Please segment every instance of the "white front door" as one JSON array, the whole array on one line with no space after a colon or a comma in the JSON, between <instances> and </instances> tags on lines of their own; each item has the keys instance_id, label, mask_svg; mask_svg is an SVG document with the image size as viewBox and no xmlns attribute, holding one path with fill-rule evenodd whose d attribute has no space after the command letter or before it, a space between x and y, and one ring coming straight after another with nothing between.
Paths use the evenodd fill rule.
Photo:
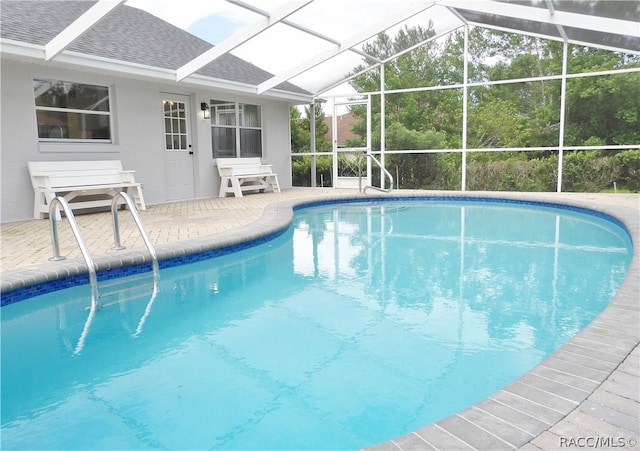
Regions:
<instances>
[{"instance_id":1,"label":"white front door","mask_svg":"<svg viewBox=\"0 0 640 451\"><path fill-rule=\"evenodd\" d=\"M165 95L162 100L164 131L164 158L166 193L166 200L178 200L195 198L194 186L194 175L193 150L191 142L189 115L189 100L188 96L170 95Z\"/></svg>"}]
</instances>

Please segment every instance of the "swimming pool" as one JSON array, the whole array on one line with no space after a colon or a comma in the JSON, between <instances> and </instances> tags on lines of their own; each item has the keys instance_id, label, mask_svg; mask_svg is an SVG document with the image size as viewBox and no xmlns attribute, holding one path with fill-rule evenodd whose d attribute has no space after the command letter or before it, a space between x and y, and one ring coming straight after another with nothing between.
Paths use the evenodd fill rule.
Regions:
<instances>
[{"instance_id":1,"label":"swimming pool","mask_svg":"<svg viewBox=\"0 0 640 451\"><path fill-rule=\"evenodd\" d=\"M64 429L65 410L93 412L80 424L103 423L88 438L105 447L115 447L113 432L140 440L135 447L175 446L160 430L164 424L174 431L178 423L194 442L182 442L176 447L203 447L198 440L211 440L213 422L225 441L222 447L232 447L238 430L253 432L254 447L265 448L269 438L254 434L260 426L269 431L284 429L275 413L277 404L297 408L298 415L287 414L284 428L295 430L296 436L284 442L298 448L296 438L316 429L332 439L343 437L347 426L366 435L400 419L405 429L372 441L343 445L328 442L325 447L360 447L414 428L408 421L417 408L415 398L404 402L397 390L374 389L371 404L387 401L383 410L370 404L360 408L365 425L348 421L358 412L345 401L373 383L369 375L384 372L408 386L414 395L424 389L416 373L438 381L437 369L456 367L450 355L428 347L429 338L451 347L464 338L470 341L458 353L497 363L503 358L491 358L495 344L516 337L508 349L527 370L549 352L543 348L524 353L519 346L532 339L557 346L583 326L595 312L582 314L574 307L564 314L555 336L536 330L544 325L522 315L523 304L532 304L537 314L561 314L562 304L555 291L572 280L571 290L594 291L583 271L574 279L562 268L576 265L568 250L577 249L582 264L586 255L624 256L625 233L620 230L612 234L613 243L599 243L596 237L603 226L600 218L566 211L559 212L537 207L547 218L541 227L514 205L500 206L498 213L484 206L455 202L442 211L431 211L403 224L417 204L369 205L342 205L338 212L328 205L298 212L292 230L268 243L269 253L249 256L255 249L220 257L215 267L185 276L164 271L162 291L168 297L157 300L144 328L135 340L131 338L145 310L146 302L129 302L120 309L104 310L92 326L85 347L75 361L63 355L73 350L85 320L81 288L75 288L79 299L60 309L47 307L55 319L53 346L63 357L50 376L28 370L17 354L13 370L22 376L20 383L68 388L75 396L29 410L26 418L5 426L5 377L3 373L3 442L27 425L47 426L39 430L52 441L51 430ZM262 400L264 383L256 386L239 377L237 386L222 376L210 383L229 389L229 396L193 392L190 384L217 368L209 358L194 364L187 355L211 347L212 343L225 350L233 349L232 362L250 362L253 370L270 376L282 396L269 398L271 402L243 424L235 415L241 409L237 392L247 391L251 400ZM149 369L132 372L110 368L111 375L90 385L76 373L90 363L110 367L119 359L137 369L139 340L156 347L176 343L176 348L160 347L158 358L149 363L166 377L144 377ZM308 348L318 349L325 365L320 367L351 390L327 389L332 394L312 403L292 381L318 367ZM195 421L188 426L179 421L186 405L200 418L224 400L236 408L209 421ZM332 342L350 356L351 370L335 370L329 349ZM403 345L399 325L410 335L429 328L421 351ZM598 295L605 295L601 309L613 295L617 278L624 276L625 268L621 263ZM166 399L144 407L139 404L157 390L188 401L171 406ZM440 373L440 379L484 397L472 385L475 381ZM51 352L37 351L47 339L40 327L33 326L34 357L44 357ZM349 332L372 323L368 336L349 349ZM487 303L506 293L511 301L507 308L484 313ZM382 368L372 366L370 351L387 348L392 354L381 359ZM588 236L577 235L574 215L595 227ZM276 355L296 355L296 360L266 369ZM26 317L30 300L12 306L16 319ZM474 330L476 323L484 327L492 322L502 327L493 335ZM544 264L526 264L532 251L541 249ZM250 343L241 325L260 332L257 343ZM196 331L180 332L178 325L192 321L196 315ZM185 293L203 280L199 301ZM301 414L310 403L316 409L309 423ZM483 286L486 299L463 296ZM507 221L502 212L516 207L519 217ZM511 239L516 251L509 259L502 251ZM333 422L327 415L335 409L348 417ZM27 328L18 321L3 329L3 333ZM282 296L288 315L284 317L275 310ZM390 327L376 322L378 316L395 319ZM341 304L348 309L332 315L326 311ZM520 267L519 276L507 277L510 267ZM29 317L47 318L47 311L28 313ZM597 258L597 273L603 273L603 258ZM294 277L282 293L282 278ZM330 397L339 403L335 407L323 404ZM443 402L456 411L455 402L448 398ZM109 339L114 324L123 327ZM286 399L289 392L305 404ZM553 275L548 285L537 279ZM326 389L323 384L314 380L316 390ZM369 315L353 313L365 308ZM27 434L38 437L36 427ZM110 421L95 419L94 412ZM423 418L417 427L433 420ZM94 373L85 376L89 381L97 377ZM124 359L116 350L127 350ZM77 414L68 416L78 423ZM429 242L435 247L420 247ZM246 303L253 296L259 300Z\"/></svg>"}]
</instances>

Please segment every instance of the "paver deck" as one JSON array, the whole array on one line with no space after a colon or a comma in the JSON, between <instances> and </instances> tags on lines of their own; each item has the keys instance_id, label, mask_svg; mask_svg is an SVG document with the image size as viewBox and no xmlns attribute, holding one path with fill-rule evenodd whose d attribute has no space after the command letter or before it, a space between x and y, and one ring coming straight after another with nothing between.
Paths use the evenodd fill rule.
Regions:
<instances>
[{"instance_id":1,"label":"paver deck","mask_svg":"<svg viewBox=\"0 0 640 451\"><path fill-rule=\"evenodd\" d=\"M635 246L633 260L624 284L609 306L586 328L525 376L477 404L444 420L371 448L377 450L477 449L482 450L514 449L537 450L592 448L603 449L639 449L640 413L640 195L616 194L572 194L419 192L399 190L394 195L410 196L423 195L485 197L499 197L565 203L608 213L623 222L630 232ZM277 193L265 193L236 198L218 198L194 200L151 206L140 214L145 227L161 258L228 244L264 235L289 223L294 205L314 200L359 196L354 190L312 189L296 188ZM59 225L61 253L69 258L62 262L47 261L52 254L49 220L30 220L1 224L1 264L2 292L23 286L54 279L59 276L86 271L80 252L67 225ZM111 250L113 233L110 212L76 216L86 242L100 269L147 258L143 243L128 212L119 213L122 243L130 249L118 252Z\"/></svg>"}]
</instances>

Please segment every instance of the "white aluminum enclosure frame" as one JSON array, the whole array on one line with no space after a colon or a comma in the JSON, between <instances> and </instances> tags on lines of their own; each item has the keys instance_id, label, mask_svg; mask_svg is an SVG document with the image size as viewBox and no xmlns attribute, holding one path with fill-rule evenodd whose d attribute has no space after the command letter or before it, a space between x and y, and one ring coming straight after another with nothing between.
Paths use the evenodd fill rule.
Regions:
<instances>
[{"instance_id":1,"label":"white aluminum enclosure frame","mask_svg":"<svg viewBox=\"0 0 640 451\"><path fill-rule=\"evenodd\" d=\"M345 54L355 55L367 61L369 71L384 62L363 52L362 44L395 26L402 26L417 17L435 23L449 21L452 25L437 31L436 39L462 26L474 25L561 41L567 43L594 47L632 54L640 55L640 2L629 0L582 2L574 0L531 0L527 1L489 0L403 0L374 2L355 0L274 0L268 5L276 5L272 12L263 10L264 0L225 0L229 4L258 15L257 22L243 28L227 39L175 70L160 69L156 67L137 67L120 61L98 60L94 57L69 51L68 47L78 38L116 8L129 2L125 0L98 0L91 8L41 48L5 39L0 39L0 50L7 53L94 67L98 66L178 82L218 88L225 86L225 81L198 74L196 70L224 54L241 50L245 44L261 40L268 29L280 27L291 29L324 45L323 50L306 49L302 54L290 54L290 67L278 66L274 69L257 65L274 74L269 79L251 87L247 92L280 96L278 84L288 81L308 91L309 95L289 96L301 103L308 103L331 88L345 82L352 77L353 66L342 68L339 77L324 80L322 86L315 88L305 86L299 75L304 74L313 77L314 69ZM340 39L323 29L323 19L312 15L319 10L329 10L333 17L348 15L345 19L358 31ZM364 20L363 8L376 7L375 20ZM277 51L287 50L289 42L269 43ZM402 49L387 58L392 59L411 49Z\"/></svg>"},{"instance_id":2,"label":"white aluminum enclosure frame","mask_svg":"<svg viewBox=\"0 0 640 451\"><path fill-rule=\"evenodd\" d=\"M305 72L311 72L319 65L347 51L355 52L376 65L383 62L362 51L360 44L393 27L409 20L415 16L428 10L434 10L432 17L437 17L445 10L458 19L458 24L437 34L434 39L441 37L456 28L470 25L474 25L534 36L575 44L640 55L640 7L636 14L624 19L595 14L590 10L580 13L560 10L552 0L545 0L541 6L526 5L522 2L514 2L491 0L433 0L429 1L405 3L401 2L394 3L393 14L389 14L385 19L369 26L341 41L333 38L296 22L296 14L280 23L335 45L330 49L320 52L287 69L282 70L270 79L260 84L256 89L259 94L265 92L284 81L296 82L296 77ZM352 76L346 76L319 89L311 91L314 97L320 96L329 89L348 80ZM594 33L593 42L569 36L570 29ZM268 14L247 2L235 0L226 1L262 15ZM533 27L541 27L540 31L535 32L510 25L510 21L517 22L525 22ZM618 37L621 44L617 46L612 43L611 36ZM395 58L410 49L406 49L389 57L387 61ZM634 2L620 2L620 4L634 4ZM349 0L343 0L342 3L349 3ZM503 21L499 26L494 23ZM554 33L549 33L550 29L554 29ZM349 66L345 72L353 69ZM339 7L335 14L340 14Z\"/></svg>"},{"instance_id":3,"label":"white aluminum enclosure frame","mask_svg":"<svg viewBox=\"0 0 640 451\"><path fill-rule=\"evenodd\" d=\"M562 192L562 178L563 158L565 150L611 150L640 149L640 143L627 145L569 146L564 146L566 90L567 79L592 76L601 76L628 73L640 73L640 68L633 68L577 74L568 74L567 70L568 60L568 43L563 44L562 75L534 77L523 79L468 83L468 43L469 33L468 26L464 26L464 80L462 84L443 87L430 87L387 90L385 86L384 64L379 66L381 87L379 91L361 93L357 94L369 98L367 118L368 123L367 130L368 149L371 150L371 107L370 100L372 95L381 95L381 128L380 159L384 167L386 154L452 153L461 153L462 162L461 167L461 190L466 192L466 175L467 153L472 152L542 151L558 151L558 167L557 192ZM471 149L467 147L468 99L469 87L517 83L556 80L561 80L560 117L558 146L536 147L475 148ZM425 91L436 91L445 89L462 89L463 93L462 119L462 145L460 149L387 150L385 143L385 95L390 94ZM334 174L337 169L337 151L334 143L333 162ZM350 102L341 102L336 100L335 105L348 105ZM334 111L333 130L337 129ZM315 144L315 127L311 139ZM314 157L318 155L325 155L329 153L314 153ZM369 161L367 170L368 176L371 170ZM338 95L334 98L344 97L346 95Z\"/></svg>"},{"instance_id":4,"label":"white aluminum enclosure frame","mask_svg":"<svg viewBox=\"0 0 640 451\"><path fill-rule=\"evenodd\" d=\"M292 4L285 4L271 14L267 14L265 18L260 25L252 25L240 30L221 44L212 48L176 70L176 81L181 81L201 68L224 54L229 52L281 21L282 21L314 0L306 0L296 2Z\"/></svg>"},{"instance_id":5,"label":"white aluminum enclosure frame","mask_svg":"<svg viewBox=\"0 0 640 451\"><path fill-rule=\"evenodd\" d=\"M340 100L334 101L334 108L332 118L332 124L333 130L337 132L333 134L332 151L332 161L333 187L342 187L353 188L357 185L341 185L339 182L339 169L338 165L339 161L338 156L341 153L370 153L372 149L371 128L371 115L372 111L371 104L371 96L367 95L360 99ZM366 110L366 142L364 147L339 148L338 143L337 125L338 109L341 107L351 107L354 106L365 106ZM367 166L366 169L366 185L371 185L371 176L372 164L370 158L365 158ZM352 184L356 182L359 177L354 177ZM315 143L315 129L312 139ZM362 154L360 157L361 162Z\"/></svg>"}]
</instances>

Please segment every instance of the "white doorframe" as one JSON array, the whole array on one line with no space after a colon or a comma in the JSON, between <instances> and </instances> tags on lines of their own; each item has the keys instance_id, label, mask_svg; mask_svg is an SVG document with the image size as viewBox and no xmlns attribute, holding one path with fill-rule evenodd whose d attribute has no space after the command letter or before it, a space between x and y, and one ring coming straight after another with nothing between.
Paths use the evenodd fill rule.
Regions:
<instances>
[{"instance_id":1,"label":"white doorframe","mask_svg":"<svg viewBox=\"0 0 640 451\"><path fill-rule=\"evenodd\" d=\"M162 114L163 150L166 198L169 201L176 200L191 199L195 197L195 175L194 152L192 144L192 134L190 119L190 96L162 93Z\"/></svg>"}]
</instances>

